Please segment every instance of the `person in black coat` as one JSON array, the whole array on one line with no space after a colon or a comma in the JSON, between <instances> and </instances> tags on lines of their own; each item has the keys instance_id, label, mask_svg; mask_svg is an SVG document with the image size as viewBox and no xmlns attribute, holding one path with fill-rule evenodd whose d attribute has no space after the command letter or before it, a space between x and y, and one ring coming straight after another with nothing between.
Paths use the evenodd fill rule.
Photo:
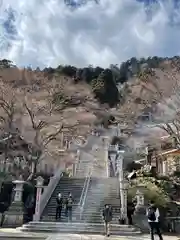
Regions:
<instances>
[{"instance_id":1,"label":"person in black coat","mask_svg":"<svg viewBox=\"0 0 180 240\"><path fill-rule=\"evenodd\" d=\"M104 222L105 228L105 232L106 236L108 236L109 238L110 234L110 223L112 220L112 208L107 204L106 204L103 210L102 215Z\"/></svg>"},{"instance_id":2,"label":"person in black coat","mask_svg":"<svg viewBox=\"0 0 180 240\"><path fill-rule=\"evenodd\" d=\"M135 210L135 206L134 206L133 202L128 202L127 205L127 213L128 223L129 225L133 225L132 215L133 215Z\"/></svg>"},{"instance_id":3,"label":"person in black coat","mask_svg":"<svg viewBox=\"0 0 180 240\"><path fill-rule=\"evenodd\" d=\"M71 223L72 219L72 210L74 202L74 200L71 193L69 191L68 197L65 202L65 207L66 211L65 209L65 214L68 219L68 221L70 221Z\"/></svg>"},{"instance_id":4,"label":"person in black coat","mask_svg":"<svg viewBox=\"0 0 180 240\"><path fill-rule=\"evenodd\" d=\"M57 206L56 209L56 221L58 218L61 219L61 215L63 204L63 198L61 193L59 193L56 199Z\"/></svg>"}]
</instances>

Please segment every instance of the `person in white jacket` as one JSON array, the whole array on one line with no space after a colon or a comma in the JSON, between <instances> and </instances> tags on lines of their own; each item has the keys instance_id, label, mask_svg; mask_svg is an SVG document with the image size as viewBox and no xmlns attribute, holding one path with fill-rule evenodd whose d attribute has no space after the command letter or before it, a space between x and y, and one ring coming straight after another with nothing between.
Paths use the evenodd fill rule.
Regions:
<instances>
[{"instance_id":1,"label":"person in white jacket","mask_svg":"<svg viewBox=\"0 0 180 240\"><path fill-rule=\"evenodd\" d=\"M154 240L154 237L155 231L159 237L160 240L164 240L163 239L160 229L160 224L159 222L160 214L159 210L155 205L153 201L152 200L148 209L147 208L147 212L146 214L148 218L148 222L150 227L150 230L151 240Z\"/></svg>"}]
</instances>

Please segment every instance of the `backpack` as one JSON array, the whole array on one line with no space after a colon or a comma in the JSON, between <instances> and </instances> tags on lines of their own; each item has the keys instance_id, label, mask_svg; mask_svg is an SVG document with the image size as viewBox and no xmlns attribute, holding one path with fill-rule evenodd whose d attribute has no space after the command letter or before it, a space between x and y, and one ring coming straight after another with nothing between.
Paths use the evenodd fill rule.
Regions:
<instances>
[{"instance_id":1,"label":"backpack","mask_svg":"<svg viewBox=\"0 0 180 240\"><path fill-rule=\"evenodd\" d=\"M155 216L156 209L152 207L151 206L148 210L148 219L151 221L155 221L156 219L156 214Z\"/></svg>"},{"instance_id":2,"label":"backpack","mask_svg":"<svg viewBox=\"0 0 180 240\"><path fill-rule=\"evenodd\" d=\"M72 207L73 203L73 199L70 197L69 197L67 202L67 206L70 207Z\"/></svg>"}]
</instances>

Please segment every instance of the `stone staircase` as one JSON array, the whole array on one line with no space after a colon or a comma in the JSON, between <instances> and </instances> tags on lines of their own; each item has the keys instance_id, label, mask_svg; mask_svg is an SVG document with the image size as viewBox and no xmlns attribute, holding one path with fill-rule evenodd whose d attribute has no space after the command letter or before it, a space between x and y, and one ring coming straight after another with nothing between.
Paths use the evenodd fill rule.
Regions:
<instances>
[{"instance_id":1,"label":"stone staircase","mask_svg":"<svg viewBox=\"0 0 180 240\"><path fill-rule=\"evenodd\" d=\"M112 206L113 212L113 219L112 223L118 223L118 221L120 214L120 210L119 212L120 206L120 200L117 189L117 185L118 183L116 178L105 178L103 179L91 178L87 195L82 216L82 221L92 223L103 223L102 216L102 211L104 207L105 204L109 204Z\"/></svg>"},{"instance_id":2,"label":"stone staircase","mask_svg":"<svg viewBox=\"0 0 180 240\"><path fill-rule=\"evenodd\" d=\"M77 166L76 172L76 176L82 177L86 178L84 177L88 176L89 172L92 167L93 160L93 156L87 153L83 152L81 152L80 155L80 160Z\"/></svg>"},{"instance_id":3,"label":"stone staircase","mask_svg":"<svg viewBox=\"0 0 180 240\"><path fill-rule=\"evenodd\" d=\"M102 209L105 203L108 203L119 208L119 198L117 198L117 194L116 187L117 179L102 179L92 178L90 182L89 189L84 208L83 219L79 220L79 214L78 207L74 205L73 218L72 222L63 221L59 222L55 222L56 198L57 194L60 192L65 196L67 196L68 192L72 192L75 200L76 204L78 204L84 185L85 179L81 178L68 178L63 177L60 181L53 194L42 215L42 220L39 222L29 222L28 224L24 224L22 227L18 228L21 232L52 233L86 234L93 234L104 235L104 226L101 215ZM140 236L141 233L137 227L131 227L124 225L117 224L116 217L118 218L120 214L114 215L114 218L111 224L111 231L110 229L112 235L127 236Z\"/></svg>"},{"instance_id":4,"label":"stone staircase","mask_svg":"<svg viewBox=\"0 0 180 240\"><path fill-rule=\"evenodd\" d=\"M59 192L61 192L62 193L64 198L66 198L67 197L69 192L71 192L74 200L75 202L73 208L72 219L75 220L79 219L80 214L78 209L78 204L80 200L81 194L84 186L85 178L69 177L62 177L59 182L59 183L55 189L48 203L43 212L41 217L41 221L57 221L55 220L56 210L56 198ZM62 212L62 221L66 221L64 208Z\"/></svg>"},{"instance_id":5,"label":"stone staircase","mask_svg":"<svg viewBox=\"0 0 180 240\"><path fill-rule=\"evenodd\" d=\"M104 226L103 224L91 223L79 223L75 222L70 223L60 222L57 223L53 222L31 222L27 224L26 224L19 228L17 229L23 232L32 232L41 233L39 232L46 233L61 233L86 234L97 234L104 235ZM112 235L131 236L140 236L141 232L136 228L134 227L130 227L126 225L112 224L111 227L111 233Z\"/></svg>"}]
</instances>

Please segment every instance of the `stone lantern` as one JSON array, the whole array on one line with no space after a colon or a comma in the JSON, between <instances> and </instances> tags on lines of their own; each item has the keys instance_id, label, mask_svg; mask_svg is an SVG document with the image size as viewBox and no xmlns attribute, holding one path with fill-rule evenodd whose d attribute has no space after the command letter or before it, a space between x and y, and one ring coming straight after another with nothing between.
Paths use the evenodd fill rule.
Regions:
<instances>
[{"instance_id":1,"label":"stone lantern","mask_svg":"<svg viewBox=\"0 0 180 240\"><path fill-rule=\"evenodd\" d=\"M13 200L11 205L7 212L5 212L5 217L3 225L8 226L14 227L21 226L23 223L23 217L24 209L22 200L23 188L25 182L22 180L16 180L12 182L15 184L15 187L13 191Z\"/></svg>"}]
</instances>

